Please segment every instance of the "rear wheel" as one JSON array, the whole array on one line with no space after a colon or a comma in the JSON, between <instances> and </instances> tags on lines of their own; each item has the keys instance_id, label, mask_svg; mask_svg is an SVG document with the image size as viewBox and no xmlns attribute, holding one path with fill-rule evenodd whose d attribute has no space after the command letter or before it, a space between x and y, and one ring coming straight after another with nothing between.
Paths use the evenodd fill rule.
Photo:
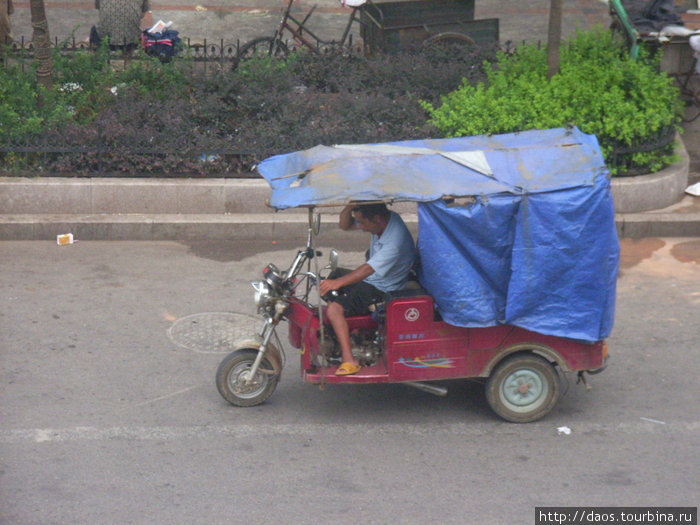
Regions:
<instances>
[{"instance_id":1,"label":"rear wheel","mask_svg":"<svg viewBox=\"0 0 700 525\"><path fill-rule=\"evenodd\" d=\"M258 37L248 42L241 46L237 55L233 63L233 70L237 68L241 61L257 58L272 57L278 58L283 60L287 58L288 53L288 49L285 43L280 40L273 37Z\"/></svg>"},{"instance_id":2,"label":"rear wheel","mask_svg":"<svg viewBox=\"0 0 700 525\"><path fill-rule=\"evenodd\" d=\"M475 41L467 35L461 33L451 32L447 32L445 33L440 33L427 38L424 42L424 46L441 46L447 48L455 46L467 46L471 47L476 45Z\"/></svg>"},{"instance_id":3,"label":"rear wheel","mask_svg":"<svg viewBox=\"0 0 700 525\"><path fill-rule=\"evenodd\" d=\"M264 357L255 376L248 383L246 380L258 353L256 349L239 349L226 356L217 369L216 378L216 384L219 392L226 401L237 406L254 406L260 404L270 397L276 388L279 378L268 359Z\"/></svg>"},{"instance_id":4,"label":"rear wheel","mask_svg":"<svg viewBox=\"0 0 700 525\"><path fill-rule=\"evenodd\" d=\"M531 422L540 419L550 412L558 400L560 393L559 379L553 366L543 358L530 354L519 354L506 359L499 365L489 379L486 386L486 394L487 400L494 412L507 421L519 423Z\"/></svg>"}]
</instances>

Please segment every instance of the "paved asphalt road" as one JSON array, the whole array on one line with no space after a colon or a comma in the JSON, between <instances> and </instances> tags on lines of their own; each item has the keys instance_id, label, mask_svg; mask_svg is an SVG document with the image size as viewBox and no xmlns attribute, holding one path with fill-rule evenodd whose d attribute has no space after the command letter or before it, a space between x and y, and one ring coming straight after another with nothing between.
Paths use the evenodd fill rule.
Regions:
<instances>
[{"instance_id":1,"label":"paved asphalt road","mask_svg":"<svg viewBox=\"0 0 700 525\"><path fill-rule=\"evenodd\" d=\"M623 242L622 274L619 280L616 326L610 341L612 364L604 373L591 378L591 392L571 381L568 393L546 419L520 426L499 421L488 409L479 383L448 381L449 395L442 399L401 385L337 386L322 390L300 382L297 356L288 348L288 363L276 393L262 406L242 410L225 404L214 388L214 372L223 355L216 347L184 346L172 327L212 323L215 317L194 315L209 312L235 312L233 330L248 331L245 314L253 313L251 284L267 261L288 265L293 247L267 243L83 242L61 247L49 242L0 242L0 524L60 524L417 523L491 524L534 523L536 505L698 506L700 421L698 367L700 292L700 239L647 239ZM343 249L346 264L359 260L364 239ZM570 436L557 431L562 425L571 428Z\"/></svg>"}]
</instances>

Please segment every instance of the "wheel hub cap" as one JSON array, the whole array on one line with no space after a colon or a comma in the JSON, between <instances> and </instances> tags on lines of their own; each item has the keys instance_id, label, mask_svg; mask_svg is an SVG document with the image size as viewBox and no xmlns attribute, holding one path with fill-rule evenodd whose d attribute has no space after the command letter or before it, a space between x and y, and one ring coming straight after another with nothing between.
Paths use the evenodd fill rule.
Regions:
<instances>
[{"instance_id":1,"label":"wheel hub cap","mask_svg":"<svg viewBox=\"0 0 700 525\"><path fill-rule=\"evenodd\" d=\"M517 390L522 395L527 395L529 390L532 386L532 383L521 382L520 383Z\"/></svg>"},{"instance_id":2,"label":"wheel hub cap","mask_svg":"<svg viewBox=\"0 0 700 525\"><path fill-rule=\"evenodd\" d=\"M254 377L250 378L250 365L239 366L238 365L231 373L229 377L229 384L232 391L242 397L253 396L265 387L266 376L259 371Z\"/></svg>"},{"instance_id":3,"label":"wheel hub cap","mask_svg":"<svg viewBox=\"0 0 700 525\"><path fill-rule=\"evenodd\" d=\"M546 394L547 388L539 374L535 371L530 369L519 369L508 375L503 383L503 396L508 403L520 407L530 405Z\"/></svg>"}]
</instances>

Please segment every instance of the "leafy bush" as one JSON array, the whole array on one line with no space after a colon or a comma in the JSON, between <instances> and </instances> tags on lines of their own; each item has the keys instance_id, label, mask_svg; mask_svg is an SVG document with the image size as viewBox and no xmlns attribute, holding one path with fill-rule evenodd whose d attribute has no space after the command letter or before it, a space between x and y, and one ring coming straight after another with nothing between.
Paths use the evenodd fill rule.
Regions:
<instances>
[{"instance_id":1,"label":"leafy bush","mask_svg":"<svg viewBox=\"0 0 700 525\"><path fill-rule=\"evenodd\" d=\"M203 121L216 121L219 132L232 140L241 150L267 154L310 147L320 143L331 144L335 143L389 141L426 136L434 132L420 103L421 99L438 101L441 94L458 87L464 78L476 81L485 78L479 66L482 61L495 56L493 49L462 48L458 49L427 49L388 56L380 55L369 57L341 53L313 54L303 50L291 55L286 62L267 59L254 59L242 63L231 78L222 76L212 82L209 93L222 95L223 106L211 98L197 114Z\"/></svg>"},{"instance_id":2,"label":"leafy bush","mask_svg":"<svg viewBox=\"0 0 700 525\"><path fill-rule=\"evenodd\" d=\"M16 122L24 121L24 127L11 129L0 123L0 147L37 136L38 144L50 144L55 154L42 155L41 164L47 172L77 175L94 173L127 175L207 174L246 170L259 159L272 154L314 146L319 143L375 142L424 137L435 133L419 100L438 101L441 95L458 87L464 77L475 82L486 78L479 64L496 56L493 49L437 48L384 56L367 57L340 53L314 54L304 50L293 53L285 62L272 58L257 58L241 63L236 70L205 77L197 74L197 64L180 59L165 64L140 56L121 72L110 66L106 49L96 53L75 53L70 58L55 56L56 80L50 103L41 109L27 93L36 93L37 87L31 71L17 78L0 69L0 94L7 92L0 100L0 122L6 122L4 111ZM36 169L31 163L38 159L28 158L27 168ZM5 168L12 153L5 155Z\"/></svg>"},{"instance_id":3,"label":"leafy bush","mask_svg":"<svg viewBox=\"0 0 700 525\"><path fill-rule=\"evenodd\" d=\"M289 70L299 83L316 92L380 93L388 97L408 96L437 101L443 93L460 85L463 80L474 83L485 78L479 65L485 60L494 60L497 49L486 47L466 47L459 45L422 47L388 55L379 54L368 57L338 53L319 55L302 52L297 53L289 63Z\"/></svg>"},{"instance_id":4,"label":"leafy bush","mask_svg":"<svg viewBox=\"0 0 700 525\"><path fill-rule=\"evenodd\" d=\"M44 98L47 102L42 106L37 106L36 98L30 95L36 93L40 88L36 83L33 70L27 72L16 66L10 66L0 71L0 140L16 140L41 134L43 123L50 122L68 122L71 118L71 109L64 104L56 103L58 93L44 93Z\"/></svg>"},{"instance_id":5,"label":"leafy bush","mask_svg":"<svg viewBox=\"0 0 700 525\"><path fill-rule=\"evenodd\" d=\"M54 73L52 90L46 91L37 85L34 64L23 67L12 65L0 67L0 140L25 137L41 133L42 127L53 127L72 122L85 123L95 118L98 113L108 108L115 98L110 91L115 85L135 86L141 94L151 93L160 98L179 96L178 90L187 84L189 78L181 68L176 68L152 58L134 60L126 70L117 74L110 65L106 41L98 50L91 52L76 52L65 55L55 49L53 56ZM42 97L36 97L40 89Z\"/></svg>"},{"instance_id":6,"label":"leafy bush","mask_svg":"<svg viewBox=\"0 0 700 525\"><path fill-rule=\"evenodd\" d=\"M485 64L487 82L475 86L466 83L442 98L442 104L436 107L428 101L422 103L430 114L432 123L446 136L492 134L575 125L586 133L595 134L612 173L623 174L656 171L673 160L672 143L654 151L632 151L640 144L657 141L673 132L679 125L682 107L678 89L667 75L658 71L658 61L645 56L636 61L630 59L624 43L615 39L610 31L598 30L577 33L574 39L562 46L560 73L547 80L546 50L534 45L522 45L511 56L500 52L495 65ZM615 153L624 150L633 150L624 157Z\"/></svg>"}]
</instances>

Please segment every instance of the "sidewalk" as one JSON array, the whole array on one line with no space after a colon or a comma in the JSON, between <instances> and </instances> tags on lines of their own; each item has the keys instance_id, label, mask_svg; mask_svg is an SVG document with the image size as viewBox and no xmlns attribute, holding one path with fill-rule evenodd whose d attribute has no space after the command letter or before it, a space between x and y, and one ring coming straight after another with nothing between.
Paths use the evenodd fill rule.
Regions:
<instances>
[{"instance_id":1,"label":"sidewalk","mask_svg":"<svg viewBox=\"0 0 700 525\"><path fill-rule=\"evenodd\" d=\"M192 238L251 239L275 239L300 236L307 221L306 213L295 211L275 213L263 206L270 192L262 181L220 179L175 181L169 180L47 179L30 189L0 185L0 240L35 239L55 239L56 235L71 232L77 240L100 239L158 240ZM200 5L183 0L170 0L166 3L151 0L152 11L143 23L148 25L159 19L171 21L184 39L229 44L272 33L288 0L209 0ZM685 196L680 202L657 210L634 213L621 213L616 216L619 235L629 237L662 236L700 236L700 197ZM526 0L515 3L504 0L476 0L476 18L500 18L500 42L546 41L549 0ZM77 41L85 39L98 18L92 2L81 0L65 0L61 2L46 1L50 35L60 41L73 35ZM318 5L308 26L325 39L338 38L350 12L335 0L303 0L295 4L299 13L306 13L314 3ZM564 0L563 33L564 39L577 29L610 24L607 2L598 0ZM683 140L689 156L688 184L700 181L700 121L684 124ZM32 39L28 1L18 1L12 19L14 37L26 41ZM403 207L409 223L415 231L415 209ZM688 115L693 116L698 109L689 108Z\"/></svg>"},{"instance_id":2,"label":"sidewalk","mask_svg":"<svg viewBox=\"0 0 700 525\"><path fill-rule=\"evenodd\" d=\"M266 182L258 179L82 179L40 178L36 179L0 178L0 200L3 204L3 211L0 215L0 240L54 240L58 234L72 233L77 240L158 240L219 239L226 240L265 239L276 241L304 237L308 219L307 210L299 209L276 212L264 204L271 194ZM677 237L700 236L700 198L686 195L678 202L663 208L639 212L616 213L616 221L619 237ZM417 229L416 203L399 203L392 208L400 212L415 235ZM655 193L678 192L678 184L667 184L663 187L644 188L645 197ZM326 217L323 223L334 223L339 210L332 208L318 208ZM613 195L618 191L619 181L613 180Z\"/></svg>"},{"instance_id":3,"label":"sidewalk","mask_svg":"<svg viewBox=\"0 0 700 525\"><path fill-rule=\"evenodd\" d=\"M182 38L199 41L234 43L238 40L244 42L254 37L272 35L288 0L151 0L151 12L149 20L173 21L173 27L180 32ZM500 18L500 38L502 42L512 42L546 40L549 0L524 0L517 2L502 0L475 0L475 19ZM50 35L61 40L74 34L77 40L84 40L89 34L90 26L97 24L97 12L94 8L94 2L83 0L67 0L59 1L45 0ZM295 13L307 13L313 5L318 5L307 26L322 38L330 40L339 39L351 9L342 7L338 0L295 0ZM609 25L607 1L597 0L564 0L562 33L565 38L577 28L589 28L596 24ZM31 40L31 29L28 0L14 1L15 13L12 17L13 32L16 39ZM359 39L359 31L355 31L354 41Z\"/></svg>"}]
</instances>

